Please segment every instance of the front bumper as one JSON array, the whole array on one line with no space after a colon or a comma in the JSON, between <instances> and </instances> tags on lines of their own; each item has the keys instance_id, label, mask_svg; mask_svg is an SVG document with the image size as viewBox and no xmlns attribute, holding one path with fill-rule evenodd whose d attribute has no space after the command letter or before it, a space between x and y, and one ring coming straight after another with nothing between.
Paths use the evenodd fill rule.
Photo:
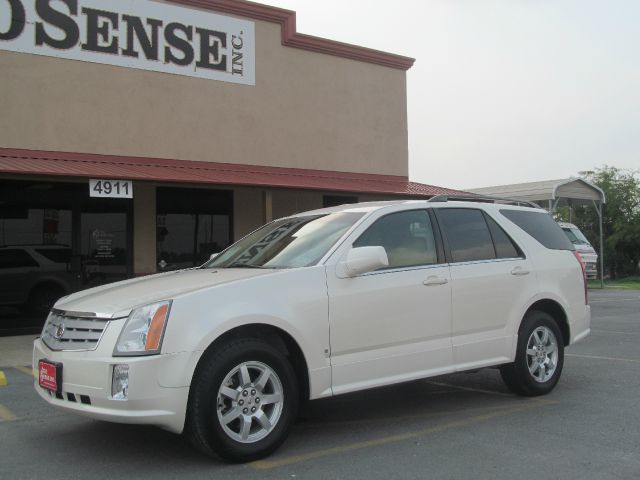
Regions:
<instances>
[{"instance_id":1,"label":"front bumper","mask_svg":"<svg viewBox=\"0 0 640 480\"><path fill-rule=\"evenodd\" d=\"M175 433L181 433L184 427L189 388L184 379L167 378L182 370L181 365L186 365L191 359L190 352L137 357L112 357L110 350L106 356L105 337L101 342L104 349L99 347L94 351L52 351L39 339L34 340L33 360L36 391L42 398L53 406L86 416L98 419L120 423L145 424L155 425ZM38 361L42 359L62 363L62 393L57 394L39 386L37 375ZM111 396L111 388L113 368L117 364L129 364L129 387L127 400L114 400Z\"/></svg>"}]
</instances>

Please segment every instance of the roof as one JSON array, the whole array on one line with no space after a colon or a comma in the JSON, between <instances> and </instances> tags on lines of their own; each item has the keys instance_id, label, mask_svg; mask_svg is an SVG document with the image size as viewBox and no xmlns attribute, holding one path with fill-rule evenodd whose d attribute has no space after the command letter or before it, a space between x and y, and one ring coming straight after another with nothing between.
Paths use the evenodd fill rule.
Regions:
<instances>
[{"instance_id":1,"label":"roof","mask_svg":"<svg viewBox=\"0 0 640 480\"><path fill-rule=\"evenodd\" d=\"M506 185L478 188L467 190L470 192L478 194L501 197L505 197L536 202L565 199L576 201L573 203L589 203L593 200L594 201L606 202L605 194L600 188L581 178L573 178L561 179Z\"/></svg>"},{"instance_id":2,"label":"roof","mask_svg":"<svg viewBox=\"0 0 640 480\"><path fill-rule=\"evenodd\" d=\"M443 201L436 198L426 198L418 199L414 198L351 203L296 213L291 215L292 217L343 212L361 212L366 213L386 208L402 205L420 206L418 208L425 208L425 206L441 208L470 208L470 203L474 208L500 210L507 208L514 210L523 210L548 213L535 204L531 206L526 205L514 204L495 203L486 199L477 200L470 197L468 199L464 198Z\"/></svg>"},{"instance_id":3,"label":"roof","mask_svg":"<svg viewBox=\"0 0 640 480\"><path fill-rule=\"evenodd\" d=\"M280 24L281 30L282 45L314 52L327 54L402 70L408 70L414 63L415 59L407 57L309 35L298 33L296 25L296 12L288 10L243 0L168 0L172 3L199 8ZM334 12L335 17L341 15L340 10Z\"/></svg>"},{"instance_id":4,"label":"roof","mask_svg":"<svg viewBox=\"0 0 640 480\"><path fill-rule=\"evenodd\" d=\"M366 213L388 207L399 205L416 203L420 203L420 201L408 199L403 199L399 200L377 201L352 203L344 204L301 212L290 215L292 217L343 212L361 212Z\"/></svg>"},{"instance_id":5,"label":"roof","mask_svg":"<svg viewBox=\"0 0 640 480\"><path fill-rule=\"evenodd\" d=\"M407 177L387 175L261 166L196 161L90 154L0 148L0 173L9 174L113 179L198 184L208 184L316 190L336 192L366 193L428 198L437 195L462 193L456 190L409 181Z\"/></svg>"}]
</instances>

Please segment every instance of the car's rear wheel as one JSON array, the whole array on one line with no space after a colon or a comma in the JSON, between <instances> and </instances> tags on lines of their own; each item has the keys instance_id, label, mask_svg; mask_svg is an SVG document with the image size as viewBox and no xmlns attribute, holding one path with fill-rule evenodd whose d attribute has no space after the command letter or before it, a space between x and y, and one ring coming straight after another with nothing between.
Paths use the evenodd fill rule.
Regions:
<instances>
[{"instance_id":1,"label":"car's rear wheel","mask_svg":"<svg viewBox=\"0 0 640 480\"><path fill-rule=\"evenodd\" d=\"M519 332L516 358L514 363L501 367L501 375L508 388L513 392L520 395L531 396L543 395L552 391L560 378L564 359L564 342L562 334L555 320L549 314L539 311L532 311L525 316Z\"/></svg>"},{"instance_id":2,"label":"car's rear wheel","mask_svg":"<svg viewBox=\"0 0 640 480\"><path fill-rule=\"evenodd\" d=\"M205 357L199 366L192 382L187 419L187 434L194 446L206 454L217 456L230 461L249 461L258 459L270 454L285 440L297 413L298 405L298 392L295 374L287 358L273 346L261 339L239 339L230 342Z\"/></svg>"}]
</instances>

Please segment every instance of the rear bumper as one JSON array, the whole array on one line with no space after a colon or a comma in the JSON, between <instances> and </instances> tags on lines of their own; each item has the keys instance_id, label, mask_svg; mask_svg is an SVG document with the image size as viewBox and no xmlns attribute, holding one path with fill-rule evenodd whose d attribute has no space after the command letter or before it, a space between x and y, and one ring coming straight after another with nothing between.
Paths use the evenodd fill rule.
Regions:
<instances>
[{"instance_id":1,"label":"rear bumper","mask_svg":"<svg viewBox=\"0 0 640 480\"><path fill-rule=\"evenodd\" d=\"M175 433L181 433L184 427L189 387L165 387L160 384L162 372L166 372L168 363L186 361L187 353L141 357L104 357L89 355L95 352L60 352L51 350L37 338L34 342L33 361L36 377L34 384L35 389L40 396L51 405L78 414L98 419L120 423L143 424L155 425ZM37 376L37 364L42 359L62 363L62 393L59 395L39 386ZM111 396L111 387L113 368L117 364L129 364L129 387L127 400L114 400Z\"/></svg>"},{"instance_id":2,"label":"rear bumper","mask_svg":"<svg viewBox=\"0 0 640 480\"><path fill-rule=\"evenodd\" d=\"M585 305L584 315L580 318L576 319L573 323L570 324L570 335L571 333L570 345L580 341L589 335L590 331L591 317L591 309L589 305Z\"/></svg>"}]
</instances>

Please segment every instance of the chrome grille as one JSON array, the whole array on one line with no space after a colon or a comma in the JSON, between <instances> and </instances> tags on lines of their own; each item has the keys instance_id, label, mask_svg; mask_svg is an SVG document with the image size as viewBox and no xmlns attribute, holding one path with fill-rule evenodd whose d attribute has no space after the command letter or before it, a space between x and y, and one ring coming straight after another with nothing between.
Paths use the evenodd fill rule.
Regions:
<instances>
[{"instance_id":1,"label":"chrome grille","mask_svg":"<svg viewBox=\"0 0 640 480\"><path fill-rule=\"evenodd\" d=\"M97 346L99 341L106 326L110 319L100 318L92 318L72 316L67 312L52 311L49 315L44 327L42 335L43 342L52 350L94 350Z\"/></svg>"}]
</instances>

